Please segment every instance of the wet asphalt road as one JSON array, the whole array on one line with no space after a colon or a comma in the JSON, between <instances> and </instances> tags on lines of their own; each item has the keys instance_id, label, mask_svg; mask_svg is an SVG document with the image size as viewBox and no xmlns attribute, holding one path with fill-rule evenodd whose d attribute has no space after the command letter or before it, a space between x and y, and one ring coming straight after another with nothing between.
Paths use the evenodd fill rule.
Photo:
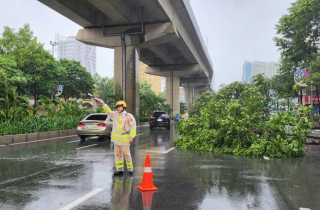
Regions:
<instances>
[{"instance_id":1,"label":"wet asphalt road","mask_svg":"<svg viewBox=\"0 0 320 210\"><path fill-rule=\"evenodd\" d=\"M77 210L92 209L152 209L156 210L189 209L268 209L293 210L302 207L314 210L320 209L320 202L318 198L320 194L320 146L312 145L306 145L306 156L301 158L264 160L263 158L241 157L229 155L219 155L181 150L172 148L172 141L178 136L173 128L169 131L161 128L150 131L147 126L138 128L136 140L131 148L135 173L131 178L127 172L121 177L113 177L114 163L114 154L109 141L100 141L93 139L83 143L61 139L35 144L30 144L0 147L0 209L20 209L31 210L38 209L55 210L70 207ZM145 194L143 203L141 192L136 187L141 185L146 154L150 154L154 185L159 188L158 192ZM89 199L81 200L86 194Z\"/></svg>"}]
</instances>

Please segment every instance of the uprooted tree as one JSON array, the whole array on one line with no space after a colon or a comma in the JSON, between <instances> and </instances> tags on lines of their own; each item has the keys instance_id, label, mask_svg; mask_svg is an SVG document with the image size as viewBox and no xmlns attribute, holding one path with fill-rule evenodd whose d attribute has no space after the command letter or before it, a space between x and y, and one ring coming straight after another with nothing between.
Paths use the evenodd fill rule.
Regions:
<instances>
[{"instance_id":1,"label":"uprooted tree","mask_svg":"<svg viewBox=\"0 0 320 210\"><path fill-rule=\"evenodd\" d=\"M306 141L306 135L311 127L311 123L307 115L310 111L308 107L303 106L292 112L287 111L279 112L271 118L269 115L268 98L261 84L245 84L236 82L220 89L218 93L214 94L207 92L203 93L199 98L200 102L196 101L190 115L189 119L185 121L182 119L178 124L178 132L180 136L174 143L175 146L183 148L210 152L223 153L229 153L237 155L262 156L275 157L296 157L304 155L303 145ZM286 130L286 125L291 125L292 135L288 136Z\"/></svg>"}]
</instances>

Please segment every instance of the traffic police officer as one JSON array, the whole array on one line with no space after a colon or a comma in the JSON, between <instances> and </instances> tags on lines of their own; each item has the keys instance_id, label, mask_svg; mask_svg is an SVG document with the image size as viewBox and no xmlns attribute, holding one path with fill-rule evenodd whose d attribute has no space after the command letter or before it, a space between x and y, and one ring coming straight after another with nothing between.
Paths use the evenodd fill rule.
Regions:
<instances>
[{"instance_id":1,"label":"traffic police officer","mask_svg":"<svg viewBox=\"0 0 320 210\"><path fill-rule=\"evenodd\" d=\"M132 114L126 112L127 104L123 101L119 101L116 103L117 111L111 111L110 107L103 102L105 101L98 99L103 105L104 111L110 116L113 121L113 127L111 135L111 140L114 144L115 160L116 172L115 170L114 175L123 175L124 163L123 155L126 161L126 165L128 170L131 175L133 174L133 166L132 159L130 151L130 143L132 143L136 135L136 123L135 119Z\"/></svg>"}]
</instances>

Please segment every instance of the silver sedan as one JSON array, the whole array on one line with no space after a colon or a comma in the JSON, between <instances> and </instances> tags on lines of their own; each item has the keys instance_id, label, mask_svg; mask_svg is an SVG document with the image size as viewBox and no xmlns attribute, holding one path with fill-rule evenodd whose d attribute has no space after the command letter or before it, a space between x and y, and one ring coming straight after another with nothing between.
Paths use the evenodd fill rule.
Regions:
<instances>
[{"instance_id":1,"label":"silver sedan","mask_svg":"<svg viewBox=\"0 0 320 210\"><path fill-rule=\"evenodd\" d=\"M85 140L87 138L85 137L98 136L104 138L110 139L112 128L112 121L110 117L106 114L102 113L95 113L87 116L82 120L78 123L77 132L77 133L81 140Z\"/></svg>"}]
</instances>

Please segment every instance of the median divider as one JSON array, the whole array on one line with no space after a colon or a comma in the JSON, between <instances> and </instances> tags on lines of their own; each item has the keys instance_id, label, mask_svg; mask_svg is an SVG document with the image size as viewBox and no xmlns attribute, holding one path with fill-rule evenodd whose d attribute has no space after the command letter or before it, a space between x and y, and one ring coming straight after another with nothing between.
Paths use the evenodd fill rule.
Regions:
<instances>
[{"instance_id":1,"label":"median divider","mask_svg":"<svg viewBox=\"0 0 320 210\"><path fill-rule=\"evenodd\" d=\"M13 139L12 142L15 143L19 143L26 142L27 138L25 137L28 135L24 134L16 134L18 135L13 135Z\"/></svg>"},{"instance_id":2,"label":"median divider","mask_svg":"<svg viewBox=\"0 0 320 210\"><path fill-rule=\"evenodd\" d=\"M75 129L71 129L73 130L67 130L67 134L68 136L77 135L77 130Z\"/></svg>"},{"instance_id":3,"label":"median divider","mask_svg":"<svg viewBox=\"0 0 320 210\"><path fill-rule=\"evenodd\" d=\"M26 134L8 135L0 136L0 146L3 145L8 145L18 143L29 142L47 139L46 140L52 139L56 139L61 137L65 137L71 140L75 140L75 136L77 139L77 130L75 129L71 129L69 130L51 131L47 132L31 133Z\"/></svg>"},{"instance_id":4,"label":"median divider","mask_svg":"<svg viewBox=\"0 0 320 210\"><path fill-rule=\"evenodd\" d=\"M313 129L309 131L307 135L307 137L312 138L320 138L320 130L318 129ZM291 127L293 126L287 125L286 126L286 134L288 135L292 135L292 129Z\"/></svg>"},{"instance_id":5,"label":"median divider","mask_svg":"<svg viewBox=\"0 0 320 210\"><path fill-rule=\"evenodd\" d=\"M44 139L49 139L50 137L49 132L40 132L39 135L39 140Z\"/></svg>"},{"instance_id":6,"label":"median divider","mask_svg":"<svg viewBox=\"0 0 320 210\"><path fill-rule=\"evenodd\" d=\"M50 131L49 134L49 138L57 138L58 136L58 132L56 131Z\"/></svg>"},{"instance_id":7,"label":"median divider","mask_svg":"<svg viewBox=\"0 0 320 210\"><path fill-rule=\"evenodd\" d=\"M39 133L30 133L26 134L27 136L27 140L25 141L29 142L32 141L39 140Z\"/></svg>"},{"instance_id":8,"label":"median divider","mask_svg":"<svg viewBox=\"0 0 320 210\"><path fill-rule=\"evenodd\" d=\"M320 130L311 130L307 135L308 137L315 138L320 138Z\"/></svg>"},{"instance_id":9,"label":"median divider","mask_svg":"<svg viewBox=\"0 0 320 210\"><path fill-rule=\"evenodd\" d=\"M67 130L60 130L59 129L58 134L59 137L68 136L68 134Z\"/></svg>"},{"instance_id":10,"label":"median divider","mask_svg":"<svg viewBox=\"0 0 320 210\"><path fill-rule=\"evenodd\" d=\"M13 136L11 135L8 135L4 136L0 136L0 145L12 144L10 143L12 143Z\"/></svg>"}]
</instances>

